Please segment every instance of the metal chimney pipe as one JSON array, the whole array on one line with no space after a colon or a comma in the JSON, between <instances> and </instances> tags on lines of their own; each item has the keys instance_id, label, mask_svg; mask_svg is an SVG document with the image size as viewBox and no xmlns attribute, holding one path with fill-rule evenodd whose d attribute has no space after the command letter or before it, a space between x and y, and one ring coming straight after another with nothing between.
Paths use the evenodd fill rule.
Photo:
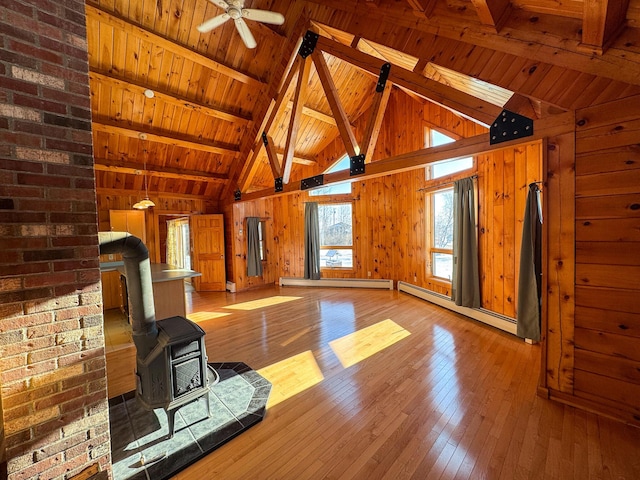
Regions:
<instances>
[{"instance_id":1,"label":"metal chimney pipe","mask_svg":"<svg viewBox=\"0 0 640 480\"><path fill-rule=\"evenodd\" d=\"M125 274L127 281L128 300L133 334L133 340L136 346L138 358L144 359L153 349L157 342L158 331L156 324L151 272L148 249L140 239L126 232L99 232L99 242L100 254L123 254Z\"/></svg>"}]
</instances>

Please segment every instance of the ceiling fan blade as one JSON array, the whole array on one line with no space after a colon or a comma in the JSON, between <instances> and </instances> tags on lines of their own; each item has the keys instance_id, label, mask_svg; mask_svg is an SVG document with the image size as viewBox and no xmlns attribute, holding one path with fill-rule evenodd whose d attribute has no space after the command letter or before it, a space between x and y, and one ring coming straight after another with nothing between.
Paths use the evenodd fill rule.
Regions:
<instances>
[{"instance_id":1,"label":"ceiling fan blade","mask_svg":"<svg viewBox=\"0 0 640 480\"><path fill-rule=\"evenodd\" d=\"M246 23L242 18L239 18L234 20L237 29L244 43L247 48L251 49L256 48L257 44L253 36Z\"/></svg>"},{"instance_id":2,"label":"ceiling fan blade","mask_svg":"<svg viewBox=\"0 0 640 480\"><path fill-rule=\"evenodd\" d=\"M224 23L231 18L228 13L226 13L219 15L208 20L204 22L196 27L198 31L202 33L206 33L218 27Z\"/></svg>"},{"instance_id":3,"label":"ceiling fan blade","mask_svg":"<svg viewBox=\"0 0 640 480\"><path fill-rule=\"evenodd\" d=\"M279 25L281 25L284 23L285 19L283 15L279 13L265 10L253 9L247 9L242 9L242 16L247 19L264 23Z\"/></svg>"},{"instance_id":4,"label":"ceiling fan blade","mask_svg":"<svg viewBox=\"0 0 640 480\"><path fill-rule=\"evenodd\" d=\"M226 1L222 0L208 0L212 3L222 9L226 10L229 8L229 4Z\"/></svg>"}]
</instances>

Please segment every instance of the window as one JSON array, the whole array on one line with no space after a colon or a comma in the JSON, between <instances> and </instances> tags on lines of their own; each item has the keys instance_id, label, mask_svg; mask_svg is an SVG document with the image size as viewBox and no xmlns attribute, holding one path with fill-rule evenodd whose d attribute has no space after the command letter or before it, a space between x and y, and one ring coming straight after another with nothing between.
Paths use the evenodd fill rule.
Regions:
<instances>
[{"instance_id":1,"label":"window","mask_svg":"<svg viewBox=\"0 0 640 480\"><path fill-rule=\"evenodd\" d=\"M430 196L431 204L430 214L431 220L431 236L429 243L430 247L431 273L434 276L451 281L453 268L453 188L436 191Z\"/></svg>"},{"instance_id":2,"label":"window","mask_svg":"<svg viewBox=\"0 0 640 480\"><path fill-rule=\"evenodd\" d=\"M427 239L429 260L427 264L427 274L451 282L453 269L453 187L442 188L446 185L450 185L452 178L442 178L467 170L474 169L474 157L464 157L445 160L433 163L426 167L426 178L432 182L427 182L432 193L426 194L426 207L428 232ZM425 141L432 147L454 142L454 139L434 129L428 129Z\"/></svg>"},{"instance_id":3,"label":"window","mask_svg":"<svg viewBox=\"0 0 640 480\"><path fill-rule=\"evenodd\" d=\"M266 251L264 243L264 223L263 221L259 221L258 226L259 248L260 261L265 261L265 253Z\"/></svg>"},{"instance_id":4,"label":"window","mask_svg":"<svg viewBox=\"0 0 640 480\"><path fill-rule=\"evenodd\" d=\"M353 268L353 262L352 209L352 203L328 203L318 205L318 211L320 238L320 264L321 268Z\"/></svg>"},{"instance_id":5,"label":"window","mask_svg":"<svg viewBox=\"0 0 640 480\"><path fill-rule=\"evenodd\" d=\"M311 196L332 195L347 194L351 193L351 182L342 182L315 189L310 191L309 194ZM350 167L350 160L349 156L345 154L340 160L331 167L324 172L326 173L331 173L351 168Z\"/></svg>"},{"instance_id":6,"label":"window","mask_svg":"<svg viewBox=\"0 0 640 480\"><path fill-rule=\"evenodd\" d=\"M465 170L473 168L473 157L463 157L465 158L450 159L434 163L427 167L427 179L436 179ZM429 146L434 147L454 142L454 139L434 129L429 129Z\"/></svg>"}]
</instances>

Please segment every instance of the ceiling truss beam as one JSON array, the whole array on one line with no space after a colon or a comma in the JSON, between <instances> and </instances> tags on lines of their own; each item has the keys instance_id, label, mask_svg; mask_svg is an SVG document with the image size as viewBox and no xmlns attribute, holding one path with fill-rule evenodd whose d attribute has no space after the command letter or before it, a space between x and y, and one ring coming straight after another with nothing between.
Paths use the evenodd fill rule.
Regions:
<instances>
[{"instance_id":1,"label":"ceiling truss beam","mask_svg":"<svg viewBox=\"0 0 640 480\"><path fill-rule=\"evenodd\" d=\"M629 5L629 0L584 0L583 15L582 42L580 49L594 52L599 55L602 55L606 49L619 34L624 27L626 22L626 15Z\"/></svg>"},{"instance_id":2,"label":"ceiling truss beam","mask_svg":"<svg viewBox=\"0 0 640 480\"><path fill-rule=\"evenodd\" d=\"M292 166L295 147L298 132L300 124L300 118L302 113L302 109L308 85L311 66L311 59L308 57L301 60L299 64L299 69L296 88L294 95L293 108L290 118L289 128L285 147L284 156L282 162L282 172L283 184L289 183Z\"/></svg>"},{"instance_id":3,"label":"ceiling truss beam","mask_svg":"<svg viewBox=\"0 0 640 480\"><path fill-rule=\"evenodd\" d=\"M321 51L316 48L311 55L319 78L332 112L347 153L351 158L361 153L358 144L346 113L340 101L336 87L331 75L325 59Z\"/></svg>"},{"instance_id":4,"label":"ceiling truss beam","mask_svg":"<svg viewBox=\"0 0 640 480\"><path fill-rule=\"evenodd\" d=\"M388 79L399 87L405 88L433 102L473 120L489 126L501 112L501 108L490 103L429 79L417 73L392 65ZM321 36L317 43L317 48L353 65L377 76L384 61L377 58Z\"/></svg>"}]
</instances>

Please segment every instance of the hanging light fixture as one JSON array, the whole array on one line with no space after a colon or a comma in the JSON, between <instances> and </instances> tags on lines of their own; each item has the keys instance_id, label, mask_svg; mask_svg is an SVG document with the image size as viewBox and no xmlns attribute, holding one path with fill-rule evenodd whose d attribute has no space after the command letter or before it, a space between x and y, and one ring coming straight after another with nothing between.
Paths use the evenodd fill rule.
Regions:
<instances>
[{"instance_id":1,"label":"hanging light fixture","mask_svg":"<svg viewBox=\"0 0 640 480\"><path fill-rule=\"evenodd\" d=\"M150 207L155 207L155 203L149 199L148 192L147 174L146 165L148 153L147 145L143 143L144 148L143 155L143 173L144 177L145 197L144 199L134 204L133 207L135 209L142 210L146 209ZM140 133L139 138L144 141L147 137L145 133Z\"/></svg>"}]
</instances>

